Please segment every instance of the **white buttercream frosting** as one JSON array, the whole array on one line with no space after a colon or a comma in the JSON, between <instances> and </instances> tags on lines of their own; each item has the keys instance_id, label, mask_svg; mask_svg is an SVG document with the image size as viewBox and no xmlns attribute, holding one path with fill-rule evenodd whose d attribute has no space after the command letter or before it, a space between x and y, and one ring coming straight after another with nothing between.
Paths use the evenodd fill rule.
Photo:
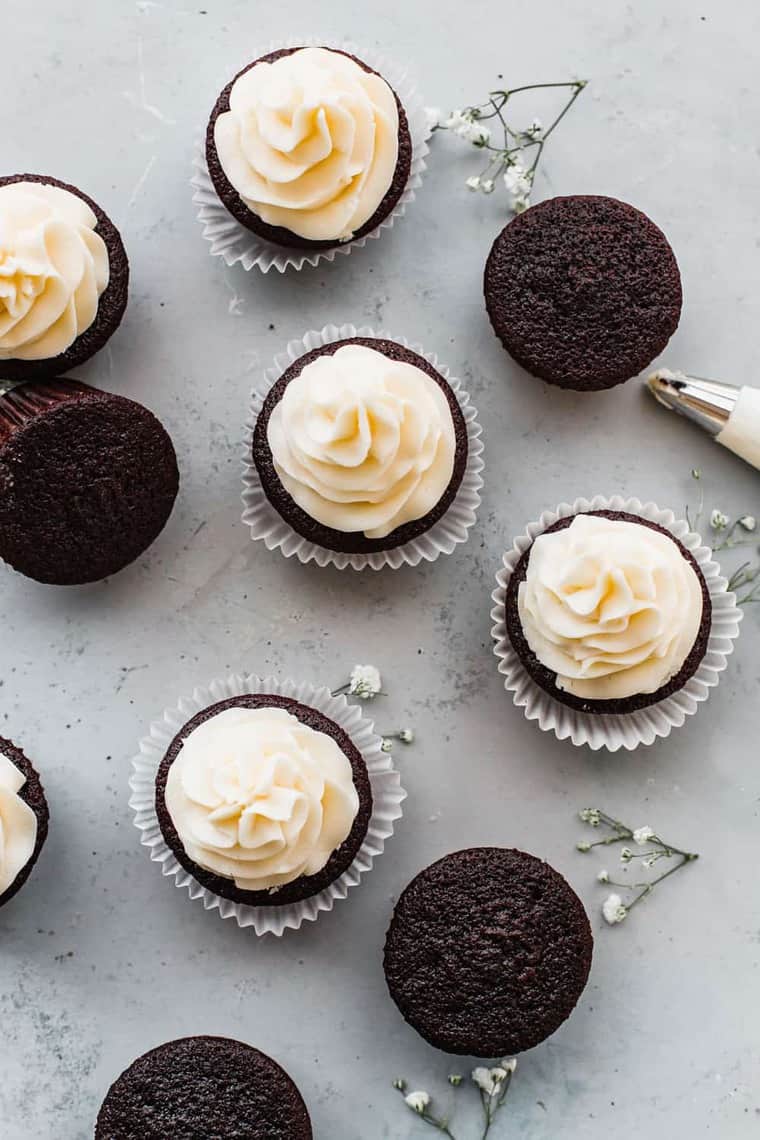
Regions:
<instances>
[{"instance_id":1,"label":"white buttercream frosting","mask_svg":"<svg viewBox=\"0 0 760 1140\"><path fill-rule=\"evenodd\" d=\"M28 182L15 182L0 187L0 359L39 360L54 358L64 352L95 321L100 297L108 285L110 271L107 247L96 231L97 219L89 205L76 195L58 186Z\"/></svg>"},{"instance_id":2,"label":"white buttercream frosting","mask_svg":"<svg viewBox=\"0 0 760 1140\"><path fill-rule=\"evenodd\" d=\"M271 890L320 871L350 833L360 805L349 760L333 738L304 724L285 709L233 707L223 710L191 731L170 767L165 790L166 807L187 855L202 868L233 881L241 890Z\"/></svg>"},{"instance_id":3,"label":"white buttercream frosting","mask_svg":"<svg viewBox=\"0 0 760 1140\"><path fill-rule=\"evenodd\" d=\"M453 474L456 445L455 429L448 401L440 385L422 369L405 361L397 361L363 344L346 344L332 354L320 354L287 384L281 399L274 407L268 425L268 440L278 477L290 495L311 517L326 526L345 533L362 532L369 538L382 538L402 524L425 516L444 495Z\"/></svg>"},{"instance_id":4,"label":"white buttercream frosting","mask_svg":"<svg viewBox=\"0 0 760 1140\"><path fill-rule=\"evenodd\" d=\"M38 821L33 810L18 794L26 782L25 776L4 753L0 750L0 895L4 894L33 856L37 838Z\"/></svg>"},{"instance_id":5,"label":"white buttercream frosting","mask_svg":"<svg viewBox=\"0 0 760 1140\"><path fill-rule=\"evenodd\" d=\"M677 674L695 643L702 619L703 601L699 576L671 538L640 523L578 514L567 528L539 535L531 546L526 578L519 587L518 604L522 628L531 649L546 668L556 675L556 686L583 699L608 700L655 692Z\"/></svg>"},{"instance_id":6,"label":"white buttercream frosting","mask_svg":"<svg viewBox=\"0 0 760 1140\"><path fill-rule=\"evenodd\" d=\"M370 219L391 186L398 158L399 113L394 93L382 77L366 71L348 56L323 48L304 48L270 62L259 62L236 79L230 93L230 110L219 115L214 126L214 143L225 175L251 211L271 226L282 227L307 240L347 240Z\"/></svg>"}]
</instances>

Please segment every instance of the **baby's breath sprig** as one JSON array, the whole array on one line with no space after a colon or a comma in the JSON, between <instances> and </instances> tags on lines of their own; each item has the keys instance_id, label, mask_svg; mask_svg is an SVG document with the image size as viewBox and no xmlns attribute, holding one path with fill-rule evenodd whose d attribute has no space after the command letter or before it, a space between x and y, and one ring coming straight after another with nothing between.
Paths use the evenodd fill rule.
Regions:
<instances>
[{"instance_id":1,"label":"baby's breath sprig","mask_svg":"<svg viewBox=\"0 0 760 1140\"><path fill-rule=\"evenodd\" d=\"M564 82L528 84L509 89L491 91L486 102L452 111L448 116L443 116L438 108L426 108L430 131L449 130L486 154L487 160L480 174L467 178L466 185L472 190L488 194L494 191L498 179L502 180L510 196L510 207L514 213L524 212L529 206L537 168L547 141L587 84L587 80L573 80ZM507 117L507 106L514 97L525 92L544 89L567 89L570 94L561 110L546 129L536 117L527 127L515 128ZM494 142L490 123L500 129L502 137Z\"/></svg>"},{"instance_id":2,"label":"baby's breath sprig","mask_svg":"<svg viewBox=\"0 0 760 1140\"><path fill-rule=\"evenodd\" d=\"M505 1103L517 1064L515 1058L501 1060L493 1068L477 1067L471 1072L471 1079L479 1093L483 1117L481 1127L480 1140L486 1140L498 1113ZM408 1092L408 1084L402 1077L393 1081L393 1087L401 1093L408 1108L427 1124L433 1127L450 1140L457 1140L451 1129L452 1112L442 1116L437 1115L431 1094L423 1090ZM457 1091L463 1084L462 1074L449 1074L448 1084Z\"/></svg>"},{"instance_id":3,"label":"baby's breath sprig","mask_svg":"<svg viewBox=\"0 0 760 1140\"><path fill-rule=\"evenodd\" d=\"M352 669L348 680L336 689L332 690L332 696L346 695L350 697L354 697L361 701L373 700L377 695L384 695L382 687L382 676L375 665L361 665L357 664ZM411 745L415 739L414 731L409 727L405 727L382 734L382 751L388 753L392 752L395 740L405 745Z\"/></svg>"},{"instance_id":4,"label":"baby's breath sprig","mask_svg":"<svg viewBox=\"0 0 760 1140\"><path fill-rule=\"evenodd\" d=\"M647 881L627 882L615 880L605 868L598 873L596 881L631 892L638 891L633 897L626 901L617 893L608 894L602 905L602 913L606 922L611 925L619 924L627 918L631 910L652 893L659 883L699 857L696 853L688 852L662 840L649 825L631 828L598 808L584 808L579 813L579 819L592 828L604 828L607 832L603 837L592 842L583 840L576 843L576 850L585 854L597 847L605 847L621 843L625 844L620 851L620 861L626 868L636 860L640 860L643 867L651 870L661 859L677 860L659 875ZM636 851L626 844L630 842L644 850Z\"/></svg>"},{"instance_id":5,"label":"baby's breath sprig","mask_svg":"<svg viewBox=\"0 0 760 1140\"><path fill-rule=\"evenodd\" d=\"M756 553L760 550L760 539L755 533L757 529L757 519L753 514L744 513L733 518L721 509L713 507L709 516L709 527L712 534L712 549L714 553L730 550L739 546L753 546ZM754 560L747 560L737 567L729 577L728 590L737 594L737 605L760 603L760 558ZM702 472L695 467L691 472L691 476L699 485L699 497L696 511L691 515L688 505L685 511L687 522L692 530L700 532L704 511L704 490L701 482Z\"/></svg>"}]
</instances>

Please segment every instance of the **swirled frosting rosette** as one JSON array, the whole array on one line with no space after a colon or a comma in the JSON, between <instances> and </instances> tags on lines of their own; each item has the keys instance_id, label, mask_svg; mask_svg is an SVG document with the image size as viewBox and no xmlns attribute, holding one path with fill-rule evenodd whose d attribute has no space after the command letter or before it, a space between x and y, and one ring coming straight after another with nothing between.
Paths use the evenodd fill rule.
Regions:
<instances>
[{"instance_id":1,"label":"swirled frosting rosette","mask_svg":"<svg viewBox=\"0 0 760 1140\"><path fill-rule=\"evenodd\" d=\"M704 702L726 664L742 615L710 551L686 523L649 502L600 497L563 504L528 527L504 558L493 596L493 634L500 671L516 705L541 728L593 749L630 750L668 735Z\"/></svg>"},{"instance_id":2,"label":"swirled frosting rosette","mask_svg":"<svg viewBox=\"0 0 760 1140\"><path fill-rule=\"evenodd\" d=\"M327 327L290 343L253 395L244 460L243 520L251 528L251 537L300 560L358 569L416 565L452 551L466 539L480 501L482 446L476 413L462 387L433 356L397 337L349 325Z\"/></svg>"},{"instance_id":3,"label":"swirled frosting rosette","mask_svg":"<svg viewBox=\"0 0 760 1140\"><path fill-rule=\"evenodd\" d=\"M227 263L283 271L345 254L390 227L412 201L424 170L429 130L422 103L405 74L351 45L301 41L274 47L246 67L222 90L208 125L204 152L196 157L193 195L212 255L222 256Z\"/></svg>"},{"instance_id":4,"label":"swirled frosting rosette","mask_svg":"<svg viewBox=\"0 0 760 1140\"><path fill-rule=\"evenodd\" d=\"M121 320L127 302L128 262L118 231L102 209L77 188L45 176L28 174L0 177L0 370L6 384L60 375L83 362L104 345Z\"/></svg>"},{"instance_id":5,"label":"swirled frosting rosette","mask_svg":"<svg viewBox=\"0 0 760 1140\"><path fill-rule=\"evenodd\" d=\"M280 934L333 908L371 867L392 833L405 795L389 755L357 706L323 688L270 677L235 675L213 682L168 709L141 741L139 754L134 758L130 802L142 840L165 874L208 908L257 932Z\"/></svg>"}]
</instances>

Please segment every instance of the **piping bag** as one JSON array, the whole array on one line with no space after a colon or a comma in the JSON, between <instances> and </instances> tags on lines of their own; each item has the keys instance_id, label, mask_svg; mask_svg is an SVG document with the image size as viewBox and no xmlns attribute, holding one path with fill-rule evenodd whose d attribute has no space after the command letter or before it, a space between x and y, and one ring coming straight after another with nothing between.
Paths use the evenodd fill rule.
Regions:
<instances>
[{"instance_id":1,"label":"piping bag","mask_svg":"<svg viewBox=\"0 0 760 1140\"><path fill-rule=\"evenodd\" d=\"M742 387L688 375L683 372L659 369L648 377L647 384L653 395L662 405L696 423L723 445L754 467L760 470L760 388Z\"/></svg>"}]
</instances>

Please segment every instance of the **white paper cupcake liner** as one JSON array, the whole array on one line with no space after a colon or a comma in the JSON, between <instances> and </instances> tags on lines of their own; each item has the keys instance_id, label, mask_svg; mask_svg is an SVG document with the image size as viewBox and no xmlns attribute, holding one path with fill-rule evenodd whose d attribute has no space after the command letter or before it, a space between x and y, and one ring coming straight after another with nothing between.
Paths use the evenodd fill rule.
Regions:
<instances>
[{"instance_id":1,"label":"white paper cupcake liner","mask_svg":"<svg viewBox=\"0 0 760 1140\"><path fill-rule=\"evenodd\" d=\"M264 51L252 55L252 59L278 49L302 46L322 46L350 53L365 62L382 76L395 91L406 113L412 146L412 160L408 181L395 207L375 229L362 237L325 249L291 249L274 244L251 232L234 219L219 199L208 172L204 144L198 144L193 164L195 168L191 183L204 238L209 242L211 255L221 257L229 267L240 263L247 272L255 266L265 273L272 269L282 273L289 268L300 270L307 264L316 267L321 261L333 262L338 255L348 255L354 248L362 248L368 240L378 238L400 218L414 199L426 168L425 157L429 152L428 141L430 130L422 101L405 70L401 70L375 53L348 42L338 42L316 37L291 37L286 41L273 43Z\"/></svg>"},{"instance_id":2,"label":"white paper cupcake liner","mask_svg":"<svg viewBox=\"0 0 760 1140\"><path fill-rule=\"evenodd\" d=\"M402 816L401 805L406 796L390 756L381 750L382 741L357 705L349 703L345 696L333 696L328 688L269 677L235 674L225 679L215 679L207 687L195 689L191 697L181 699L176 706L165 710L161 719L150 724L150 734L141 739L138 753L133 759L133 774L129 782L132 793L129 803L135 814L134 823L141 833L141 843L149 849L151 860L160 863L163 876L174 877L176 887L187 890L191 899L200 900L207 911L217 909L222 918L234 918L240 927L253 927L257 935L270 934L281 936L286 929L297 929L305 921L314 921L322 911L331 911L337 900L345 898L348 893L372 867L374 859L383 852L386 840L393 834L395 821ZM256 907L240 904L216 895L205 888L181 866L164 840L155 809L155 782L160 764L174 737L194 715L213 704L233 697L253 693L263 693L284 696L316 709L344 729L360 752L367 767L373 798L373 808L366 836L352 864L343 874L320 893L300 902L280 906Z\"/></svg>"},{"instance_id":3,"label":"white paper cupcake liner","mask_svg":"<svg viewBox=\"0 0 760 1140\"><path fill-rule=\"evenodd\" d=\"M569 739L576 745L588 745L591 749L630 750L668 736L673 728L680 727L717 684L739 632L739 623L743 616L710 550L682 519L678 521L671 510L662 510L651 502L643 504L635 498L597 496L591 500L579 499L573 504L562 503L553 511L545 511L538 521L529 524L525 533L515 540L513 548L503 556L503 566L496 575L497 587L492 596L495 604L492 610L494 647L506 690L513 693L514 704L524 709L526 718L536 722L542 730L554 732L560 740ZM680 691L649 707L628 714L588 714L567 707L544 691L527 673L508 636L505 609L507 584L520 557L538 535L561 518L593 510L621 511L640 516L665 528L687 548L696 560L707 584L712 605L711 629L706 652L698 669Z\"/></svg>"},{"instance_id":4,"label":"white paper cupcake liner","mask_svg":"<svg viewBox=\"0 0 760 1140\"><path fill-rule=\"evenodd\" d=\"M481 501L479 492L483 485L482 429L477 419L477 412L458 379L454 378L433 354L399 336L348 325L326 326L320 331L312 330L299 340L293 340L265 373L264 383L252 391L250 415L246 425L243 484L243 522L250 528L252 540L262 540L270 550L280 549L286 557L297 556L302 563L316 561L321 567L330 564L340 569L349 566L356 570L418 565L422 560L432 562L442 554L451 554L457 545L466 541ZM252 458L253 432L268 391L292 363L311 350L351 337L368 337L393 341L421 355L444 377L456 396L466 425L468 445L467 465L454 501L443 516L428 531L398 547L368 554L337 552L312 542L295 531L269 501Z\"/></svg>"}]
</instances>

